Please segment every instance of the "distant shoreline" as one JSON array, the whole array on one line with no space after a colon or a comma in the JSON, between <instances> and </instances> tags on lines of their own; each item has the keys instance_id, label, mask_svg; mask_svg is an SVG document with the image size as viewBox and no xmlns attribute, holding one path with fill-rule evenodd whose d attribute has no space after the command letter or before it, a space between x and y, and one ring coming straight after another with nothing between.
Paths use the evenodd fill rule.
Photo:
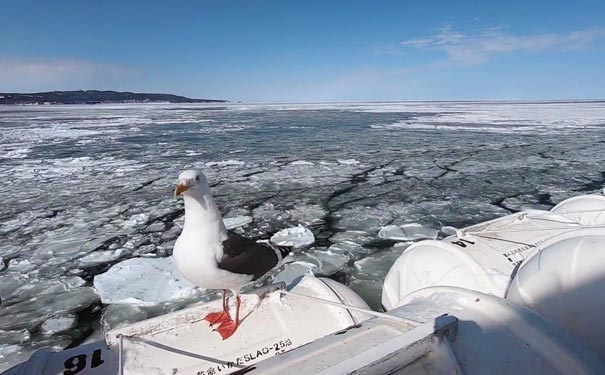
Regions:
<instances>
[{"instance_id":1,"label":"distant shoreline","mask_svg":"<svg viewBox=\"0 0 605 375\"><path fill-rule=\"evenodd\" d=\"M0 105L65 105L78 104L83 105L106 104L148 104L201 103L227 103L230 101L215 99L194 99L177 95L158 93L141 93L93 90L79 90L77 91L57 91L33 93L0 93Z\"/></svg>"}]
</instances>

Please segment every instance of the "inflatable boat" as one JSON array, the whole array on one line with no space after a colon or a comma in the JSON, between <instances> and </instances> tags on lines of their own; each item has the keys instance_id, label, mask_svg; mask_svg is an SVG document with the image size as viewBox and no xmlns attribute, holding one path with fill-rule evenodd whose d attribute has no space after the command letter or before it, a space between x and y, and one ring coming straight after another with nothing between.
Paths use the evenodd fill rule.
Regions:
<instances>
[{"instance_id":1,"label":"inflatable boat","mask_svg":"<svg viewBox=\"0 0 605 375\"><path fill-rule=\"evenodd\" d=\"M382 296L383 312L372 311L358 295L346 286L329 279L304 276L289 285L272 285L242 296L242 325L232 337L224 341L202 319L209 311L220 310L220 301L212 301L106 332L103 340L60 352L41 350L33 354L29 360L7 371L4 375L63 374L175 374L198 375L234 374L385 374L605 374L605 300L602 296L605 285L605 196L585 195L566 200L549 211L529 210L465 228L440 241L421 241L410 246L392 266L384 282Z\"/></svg>"}]
</instances>

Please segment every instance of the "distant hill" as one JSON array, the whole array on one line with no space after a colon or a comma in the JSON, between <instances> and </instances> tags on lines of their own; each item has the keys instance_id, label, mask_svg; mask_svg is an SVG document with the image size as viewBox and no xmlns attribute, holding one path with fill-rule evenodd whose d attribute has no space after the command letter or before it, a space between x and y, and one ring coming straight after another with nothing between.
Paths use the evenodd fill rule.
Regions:
<instances>
[{"instance_id":1,"label":"distant hill","mask_svg":"<svg viewBox=\"0 0 605 375\"><path fill-rule=\"evenodd\" d=\"M0 104L90 104L113 103L151 103L158 102L181 103L208 103L227 102L223 100L203 99L193 99L181 96L168 94L146 93L118 92L114 91L81 90L79 91L58 91L35 93L0 93Z\"/></svg>"}]
</instances>

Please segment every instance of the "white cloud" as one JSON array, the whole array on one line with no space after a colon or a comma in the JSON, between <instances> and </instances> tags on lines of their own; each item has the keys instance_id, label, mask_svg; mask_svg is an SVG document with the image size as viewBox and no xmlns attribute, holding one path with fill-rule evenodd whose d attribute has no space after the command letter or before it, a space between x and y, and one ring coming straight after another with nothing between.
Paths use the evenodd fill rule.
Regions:
<instances>
[{"instance_id":1,"label":"white cloud","mask_svg":"<svg viewBox=\"0 0 605 375\"><path fill-rule=\"evenodd\" d=\"M114 84L138 74L134 70L115 65L82 60L64 59L19 59L0 56L0 91L6 92L15 91L38 91L68 89L93 88Z\"/></svg>"},{"instance_id":2,"label":"white cloud","mask_svg":"<svg viewBox=\"0 0 605 375\"><path fill-rule=\"evenodd\" d=\"M605 28L601 27L565 33L554 33L527 35L514 35L505 33L502 28L496 27L481 30L472 34L466 34L453 29L450 25L446 25L436 34L431 37L407 40L400 43L402 47L441 51L448 56L447 62L464 65L476 65L486 62L495 55L521 51L526 52L562 51L585 48L597 42L605 42Z\"/></svg>"}]
</instances>

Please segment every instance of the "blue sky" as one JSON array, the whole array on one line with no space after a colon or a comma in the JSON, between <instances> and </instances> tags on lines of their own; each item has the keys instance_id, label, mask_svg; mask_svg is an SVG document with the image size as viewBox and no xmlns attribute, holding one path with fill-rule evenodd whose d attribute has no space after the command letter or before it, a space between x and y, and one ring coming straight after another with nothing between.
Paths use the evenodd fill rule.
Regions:
<instances>
[{"instance_id":1,"label":"blue sky","mask_svg":"<svg viewBox=\"0 0 605 375\"><path fill-rule=\"evenodd\" d=\"M405 100L532 99L605 98L605 1L448 1L252 1L207 0L185 1L21 1L4 1L0 11L0 92L23 92L77 89L109 89L145 92L166 92L190 96L250 101Z\"/></svg>"}]
</instances>

